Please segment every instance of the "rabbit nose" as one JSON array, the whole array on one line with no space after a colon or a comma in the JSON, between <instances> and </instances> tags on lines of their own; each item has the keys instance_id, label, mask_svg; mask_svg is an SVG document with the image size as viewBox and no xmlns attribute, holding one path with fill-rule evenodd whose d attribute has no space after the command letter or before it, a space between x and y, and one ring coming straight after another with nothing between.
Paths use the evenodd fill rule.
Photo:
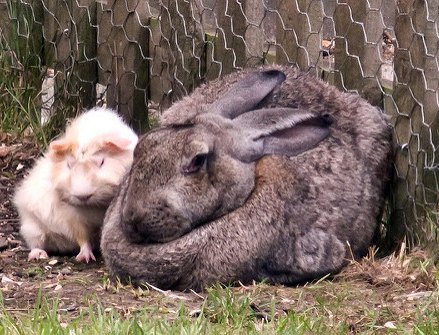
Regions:
<instances>
[{"instance_id":1,"label":"rabbit nose","mask_svg":"<svg viewBox=\"0 0 439 335\"><path fill-rule=\"evenodd\" d=\"M126 236L131 242L138 243L144 242L146 240L146 236L143 236L140 227L142 227L143 216L132 206L129 204L123 207L121 219L122 224L122 228L125 232Z\"/></svg>"}]
</instances>

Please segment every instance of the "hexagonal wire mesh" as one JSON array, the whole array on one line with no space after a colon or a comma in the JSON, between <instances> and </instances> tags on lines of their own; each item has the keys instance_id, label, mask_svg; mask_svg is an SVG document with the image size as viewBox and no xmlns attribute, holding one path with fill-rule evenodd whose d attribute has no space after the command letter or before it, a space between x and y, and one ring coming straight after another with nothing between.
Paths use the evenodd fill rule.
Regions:
<instances>
[{"instance_id":1,"label":"hexagonal wire mesh","mask_svg":"<svg viewBox=\"0 0 439 335\"><path fill-rule=\"evenodd\" d=\"M304 70L309 70L343 90L357 92L390 115L395 131L395 175L390 203L388 236L391 242L398 241L408 232L411 242L416 242L417 237L432 238L435 232L438 183L437 179L438 67L438 1L330 0L149 0L2 0L0 4L0 46L9 53L12 65L24 71L27 65L38 69L44 79L38 89L43 117L46 118L71 104L77 109L102 103L115 108L138 129L148 129L151 118L201 83L244 67L273 63L294 63ZM27 52L34 61L27 64L20 63L23 52Z\"/></svg>"}]
</instances>

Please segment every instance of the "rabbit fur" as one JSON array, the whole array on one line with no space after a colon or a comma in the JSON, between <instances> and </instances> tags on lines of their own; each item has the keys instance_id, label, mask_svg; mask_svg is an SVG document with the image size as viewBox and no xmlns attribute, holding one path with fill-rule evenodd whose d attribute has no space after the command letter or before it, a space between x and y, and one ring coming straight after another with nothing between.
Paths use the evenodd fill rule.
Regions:
<instances>
[{"instance_id":1,"label":"rabbit fur","mask_svg":"<svg viewBox=\"0 0 439 335\"><path fill-rule=\"evenodd\" d=\"M65 134L51 142L47 152L38 159L34 167L17 188L14 198L14 203L19 213L21 226L20 231L30 250L29 260L49 257L47 253L65 253L78 252L76 260L87 262L95 258L92 250L99 247L100 233L106 209L117 191L119 184L131 165L133 157L133 151L138 139L136 134L129 128L115 112L104 108L96 107L80 115L67 126Z\"/></svg>"},{"instance_id":2,"label":"rabbit fur","mask_svg":"<svg viewBox=\"0 0 439 335\"><path fill-rule=\"evenodd\" d=\"M144 135L135 149L133 165L106 214L100 248L111 274L136 284L148 283L164 289L200 290L216 282L228 284L265 280L271 283L295 284L340 271L350 257L363 257L372 241L382 210L391 168L391 128L385 115L356 94L343 93L311 75L300 71L294 67L274 66L269 68L244 70L202 86L167 110L161 117L160 127Z\"/></svg>"}]
</instances>

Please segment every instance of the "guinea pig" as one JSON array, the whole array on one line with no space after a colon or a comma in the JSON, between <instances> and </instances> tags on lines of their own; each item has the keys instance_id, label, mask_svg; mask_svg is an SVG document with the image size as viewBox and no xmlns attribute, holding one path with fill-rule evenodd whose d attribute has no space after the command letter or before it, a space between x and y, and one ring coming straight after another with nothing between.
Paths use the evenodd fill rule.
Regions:
<instances>
[{"instance_id":1,"label":"guinea pig","mask_svg":"<svg viewBox=\"0 0 439 335\"><path fill-rule=\"evenodd\" d=\"M100 233L105 212L116 193L120 182L131 166L133 159L133 152L138 140L137 134L112 110L96 107L80 115L68 125L63 135L51 142L47 151L37 162L16 190L13 201L20 217L20 233L31 250L28 257L29 260L47 258L49 253L77 253L76 260L80 262L88 262L95 259L93 249L99 247Z\"/></svg>"}]
</instances>

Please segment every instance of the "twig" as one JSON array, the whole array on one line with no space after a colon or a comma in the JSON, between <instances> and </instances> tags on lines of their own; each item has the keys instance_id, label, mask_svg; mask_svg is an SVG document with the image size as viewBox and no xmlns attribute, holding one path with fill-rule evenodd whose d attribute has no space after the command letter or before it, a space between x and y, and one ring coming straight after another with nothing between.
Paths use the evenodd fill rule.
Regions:
<instances>
[{"instance_id":1,"label":"twig","mask_svg":"<svg viewBox=\"0 0 439 335\"><path fill-rule=\"evenodd\" d=\"M146 286L147 286L152 289L163 294L167 294L165 293L167 292L147 282L145 282Z\"/></svg>"},{"instance_id":2,"label":"twig","mask_svg":"<svg viewBox=\"0 0 439 335\"><path fill-rule=\"evenodd\" d=\"M204 300L206 298L204 297L198 293L191 289L190 288L190 292L196 296Z\"/></svg>"},{"instance_id":3,"label":"twig","mask_svg":"<svg viewBox=\"0 0 439 335\"><path fill-rule=\"evenodd\" d=\"M26 308L5 308L4 310L8 312L12 312L21 311L27 312L30 310Z\"/></svg>"},{"instance_id":4,"label":"twig","mask_svg":"<svg viewBox=\"0 0 439 335\"><path fill-rule=\"evenodd\" d=\"M147 282L144 284L150 288L168 297L175 298L181 300L188 300L188 298L183 296L182 296L172 293L172 291L167 290L165 291Z\"/></svg>"}]
</instances>

